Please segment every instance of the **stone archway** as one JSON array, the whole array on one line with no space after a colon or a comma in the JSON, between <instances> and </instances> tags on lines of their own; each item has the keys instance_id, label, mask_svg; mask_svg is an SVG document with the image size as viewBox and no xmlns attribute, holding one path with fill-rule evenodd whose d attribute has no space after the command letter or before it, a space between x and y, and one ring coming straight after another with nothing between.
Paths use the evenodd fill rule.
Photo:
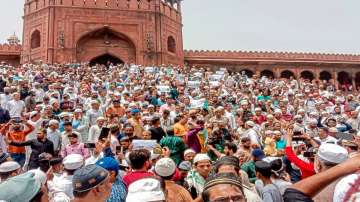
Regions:
<instances>
[{"instance_id":1,"label":"stone archway","mask_svg":"<svg viewBox=\"0 0 360 202\"><path fill-rule=\"evenodd\" d=\"M120 64L124 63L121 59L117 58L117 57L110 54L105 54L98 56L90 60L90 66L93 66L97 64L105 65L109 66L108 65L112 64L117 65L115 64Z\"/></svg>"},{"instance_id":2,"label":"stone archway","mask_svg":"<svg viewBox=\"0 0 360 202\"><path fill-rule=\"evenodd\" d=\"M302 72L301 72L300 76L302 77L300 78L306 79L310 81L312 81L315 77L313 73L309 71L304 71Z\"/></svg>"},{"instance_id":3,"label":"stone archway","mask_svg":"<svg viewBox=\"0 0 360 202\"><path fill-rule=\"evenodd\" d=\"M274 72L273 72L269 70L263 70L262 72L261 70L260 76L263 77L261 76L266 76L268 78L275 78Z\"/></svg>"},{"instance_id":4,"label":"stone archway","mask_svg":"<svg viewBox=\"0 0 360 202\"><path fill-rule=\"evenodd\" d=\"M322 81L326 80L327 81L328 81L333 78L332 77L332 76L330 72L326 71L322 71L321 73L320 71L319 79Z\"/></svg>"},{"instance_id":5,"label":"stone archway","mask_svg":"<svg viewBox=\"0 0 360 202\"><path fill-rule=\"evenodd\" d=\"M339 84L347 86L352 84L351 76L348 72L342 71L340 72L338 72L338 76L337 76Z\"/></svg>"},{"instance_id":6,"label":"stone archway","mask_svg":"<svg viewBox=\"0 0 360 202\"><path fill-rule=\"evenodd\" d=\"M248 78L252 78L254 74L254 72L250 70L246 69L244 69L240 71L241 73L244 72L244 73Z\"/></svg>"},{"instance_id":7,"label":"stone archway","mask_svg":"<svg viewBox=\"0 0 360 202\"><path fill-rule=\"evenodd\" d=\"M291 77L296 78L295 74L291 71L287 70L283 71L282 70L280 77L283 78L290 79Z\"/></svg>"},{"instance_id":8,"label":"stone archway","mask_svg":"<svg viewBox=\"0 0 360 202\"><path fill-rule=\"evenodd\" d=\"M136 48L133 42L125 35L121 33L115 31L108 27L103 27L105 28L98 29L88 33L83 36L77 41L76 48L76 57L78 62L88 62L97 58L107 59L101 57L106 57L112 61L131 63L136 62Z\"/></svg>"}]
</instances>

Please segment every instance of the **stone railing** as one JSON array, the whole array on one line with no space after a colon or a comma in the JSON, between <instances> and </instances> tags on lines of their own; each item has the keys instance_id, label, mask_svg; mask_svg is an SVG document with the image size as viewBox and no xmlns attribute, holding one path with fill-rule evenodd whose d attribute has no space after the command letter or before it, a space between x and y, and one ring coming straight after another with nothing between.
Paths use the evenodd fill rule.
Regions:
<instances>
[{"instance_id":1,"label":"stone railing","mask_svg":"<svg viewBox=\"0 0 360 202\"><path fill-rule=\"evenodd\" d=\"M181 20L181 11L180 4L171 5L163 0L26 0L24 9L25 15L30 14L44 8L51 6L77 7L86 8L114 9L128 10L151 11L155 11L158 6L160 11L160 12L169 17L175 20Z\"/></svg>"},{"instance_id":2,"label":"stone railing","mask_svg":"<svg viewBox=\"0 0 360 202\"><path fill-rule=\"evenodd\" d=\"M360 55L350 54L334 54L312 53L303 53L285 52L281 52L243 51L220 51L198 50L185 50L184 53L185 59L217 59L232 60L230 59L239 60L265 60L280 61L284 60L291 61L309 61L330 62L353 62L360 63Z\"/></svg>"},{"instance_id":3,"label":"stone railing","mask_svg":"<svg viewBox=\"0 0 360 202\"><path fill-rule=\"evenodd\" d=\"M4 44L0 44L0 55L19 55L20 57L21 51L21 45L14 45Z\"/></svg>"}]
</instances>

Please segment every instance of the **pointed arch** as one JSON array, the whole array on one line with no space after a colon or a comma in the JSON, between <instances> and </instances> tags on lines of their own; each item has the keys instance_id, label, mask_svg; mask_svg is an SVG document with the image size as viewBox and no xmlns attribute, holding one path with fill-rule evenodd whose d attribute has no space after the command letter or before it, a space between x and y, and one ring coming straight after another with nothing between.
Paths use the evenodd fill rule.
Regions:
<instances>
[{"instance_id":1,"label":"pointed arch","mask_svg":"<svg viewBox=\"0 0 360 202\"><path fill-rule=\"evenodd\" d=\"M173 36L169 36L167 40L167 50L172 53L176 53L176 42Z\"/></svg>"},{"instance_id":2,"label":"pointed arch","mask_svg":"<svg viewBox=\"0 0 360 202\"><path fill-rule=\"evenodd\" d=\"M263 77L261 76L266 76L268 78L275 78L275 76L274 72L273 72L270 70L263 70L262 72L261 70L260 76Z\"/></svg>"},{"instance_id":3,"label":"pointed arch","mask_svg":"<svg viewBox=\"0 0 360 202\"><path fill-rule=\"evenodd\" d=\"M310 80L311 81L315 78L314 74L310 71L302 71L300 75L301 77L301 78Z\"/></svg>"},{"instance_id":4,"label":"pointed arch","mask_svg":"<svg viewBox=\"0 0 360 202\"><path fill-rule=\"evenodd\" d=\"M104 27L82 34L77 41L76 46L76 57L78 62L87 62L103 55L109 55L106 57L110 58L115 57L112 59L117 58L123 62L132 63L136 62L136 46L130 38L124 34L116 31L110 27Z\"/></svg>"},{"instance_id":5,"label":"pointed arch","mask_svg":"<svg viewBox=\"0 0 360 202\"><path fill-rule=\"evenodd\" d=\"M285 78L290 79L291 77L296 78L295 74L291 71L287 70L283 70L285 71L282 71L280 76L281 78Z\"/></svg>"},{"instance_id":6,"label":"pointed arch","mask_svg":"<svg viewBox=\"0 0 360 202\"><path fill-rule=\"evenodd\" d=\"M41 35L40 31L36 29L36 30L33 31L31 35L30 44L31 49L39 48L41 45Z\"/></svg>"}]
</instances>

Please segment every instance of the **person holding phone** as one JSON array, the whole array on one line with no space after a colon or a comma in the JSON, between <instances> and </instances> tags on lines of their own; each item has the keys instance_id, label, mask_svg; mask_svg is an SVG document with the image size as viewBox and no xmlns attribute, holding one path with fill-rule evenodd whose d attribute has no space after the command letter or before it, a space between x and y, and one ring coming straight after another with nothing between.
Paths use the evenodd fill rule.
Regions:
<instances>
[{"instance_id":1,"label":"person holding phone","mask_svg":"<svg viewBox=\"0 0 360 202\"><path fill-rule=\"evenodd\" d=\"M21 119L20 117L15 118L3 126L0 130L0 134L6 137L9 141L24 142L27 135L31 133L34 129L34 127L26 121ZM25 147L23 146L18 147L16 146L9 145L8 147L8 151L12 159L16 160L22 167L25 163Z\"/></svg>"},{"instance_id":2,"label":"person holding phone","mask_svg":"<svg viewBox=\"0 0 360 202\"><path fill-rule=\"evenodd\" d=\"M55 154L53 144L47 137L46 129L42 129L37 132L37 136L36 139L25 141L18 142L18 141L7 140L8 144L11 146L17 147L30 146L32 151L30 156L28 169L30 170L32 169L36 169L40 167L42 171L46 172L49 168L49 161Z\"/></svg>"},{"instance_id":3,"label":"person holding phone","mask_svg":"<svg viewBox=\"0 0 360 202\"><path fill-rule=\"evenodd\" d=\"M121 145L120 144L119 141L117 137L118 137L119 127L116 125L112 125L110 128L110 145L111 151L115 154L117 153L117 149L116 148Z\"/></svg>"}]
</instances>

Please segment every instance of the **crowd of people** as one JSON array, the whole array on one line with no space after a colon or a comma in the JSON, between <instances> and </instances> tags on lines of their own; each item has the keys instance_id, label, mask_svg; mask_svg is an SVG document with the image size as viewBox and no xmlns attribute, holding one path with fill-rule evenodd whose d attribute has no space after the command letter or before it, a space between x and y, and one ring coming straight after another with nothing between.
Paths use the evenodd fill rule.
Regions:
<instances>
[{"instance_id":1,"label":"crowd of people","mask_svg":"<svg viewBox=\"0 0 360 202\"><path fill-rule=\"evenodd\" d=\"M213 70L209 68L160 66L156 67L143 67L139 65L129 65L47 64L25 64L18 67L3 65L0 70L0 201L15 202L38 201L65 202L69 201L108 202L257 202L306 201L343 202L360 200L360 156L358 152L360 144L360 93L340 90L332 80L325 81L289 78L269 78L255 74L251 77L242 72L229 72L225 69Z\"/></svg>"}]
</instances>

